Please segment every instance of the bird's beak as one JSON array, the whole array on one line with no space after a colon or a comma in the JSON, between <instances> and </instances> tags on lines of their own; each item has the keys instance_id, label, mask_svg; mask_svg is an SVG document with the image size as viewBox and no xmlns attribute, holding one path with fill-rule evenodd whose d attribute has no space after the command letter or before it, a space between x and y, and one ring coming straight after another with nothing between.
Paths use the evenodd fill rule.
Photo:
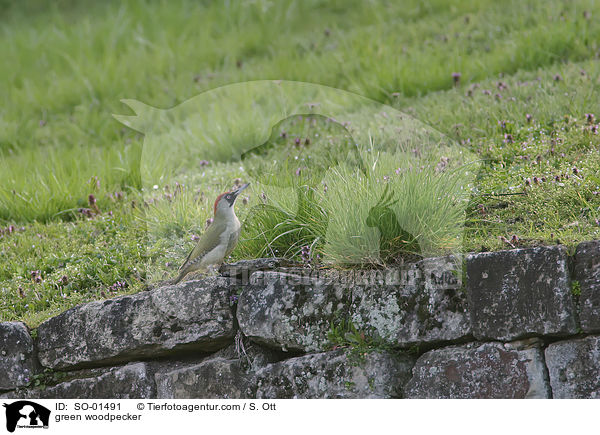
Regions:
<instances>
[{"instance_id":1,"label":"bird's beak","mask_svg":"<svg viewBox=\"0 0 600 435\"><path fill-rule=\"evenodd\" d=\"M251 184L249 183L245 183L247 184L242 185L239 189L232 193L236 199L238 195Z\"/></svg>"}]
</instances>

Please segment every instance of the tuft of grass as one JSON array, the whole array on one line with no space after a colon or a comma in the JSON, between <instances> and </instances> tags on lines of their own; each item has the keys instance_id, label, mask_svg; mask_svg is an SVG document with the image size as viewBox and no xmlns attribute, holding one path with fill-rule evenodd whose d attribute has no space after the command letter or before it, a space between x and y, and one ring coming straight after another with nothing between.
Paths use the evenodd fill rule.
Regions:
<instances>
[{"instance_id":1,"label":"tuft of grass","mask_svg":"<svg viewBox=\"0 0 600 435\"><path fill-rule=\"evenodd\" d=\"M372 337L360 330L349 320L342 319L338 322L332 322L329 330L327 334L327 338L332 349L336 349L340 348L349 350L354 363L359 364L369 352L386 350L388 351L392 350L391 346L380 339L376 337Z\"/></svg>"}]
</instances>

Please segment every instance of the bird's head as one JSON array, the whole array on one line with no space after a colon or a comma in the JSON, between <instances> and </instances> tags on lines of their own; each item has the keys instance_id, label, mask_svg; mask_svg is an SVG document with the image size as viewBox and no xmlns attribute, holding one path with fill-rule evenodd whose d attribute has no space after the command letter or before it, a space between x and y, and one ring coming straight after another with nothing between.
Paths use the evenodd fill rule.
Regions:
<instances>
[{"instance_id":1,"label":"bird's head","mask_svg":"<svg viewBox=\"0 0 600 435\"><path fill-rule=\"evenodd\" d=\"M228 214L233 212L233 207L238 196L241 192L249 186L248 182L237 189L227 192L220 194L216 199L214 205L214 211L215 217L219 212L219 214L224 213Z\"/></svg>"}]
</instances>

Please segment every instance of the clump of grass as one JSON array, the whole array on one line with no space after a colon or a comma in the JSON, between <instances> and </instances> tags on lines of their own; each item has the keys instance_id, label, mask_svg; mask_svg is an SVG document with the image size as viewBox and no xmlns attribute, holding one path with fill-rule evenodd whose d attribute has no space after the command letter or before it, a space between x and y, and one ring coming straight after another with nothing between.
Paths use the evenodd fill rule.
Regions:
<instances>
[{"instance_id":1,"label":"clump of grass","mask_svg":"<svg viewBox=\"0 0 600 435\"><path fill-rule=\"evenodd\" d=\"M276 255L298 257L302 247L307 246L327 264L381 264L419 256L442 254L460 250L466 208L470 192L469 183L474 176L464 167L438 172L435 166L409 168L406 162L407 154L374 151L370 149L361 153L361 160L368 169L367 174L359 167L342 164L330 168L324 175L318 188L302 185L284 189L272 200L251 210L245 223L240 251L249 256ZM395 165L406 165L404 169Z\"/></svg>"},{"instance_id":2,"label":"clump of grass","mask_svg":"<svg viewBox=\"0 0 600 435\"><path fill-rule=\"evenodd\" d=\"M390 345L380 338L371 336L356 327L351 320L342 319L336 322L331 322L330 329L327 334L328 343L332 349L343 349L348 352L353 364L360 365L369 353L385 350L386 351L393 351Z\"/></svg>"},{"instance_id":3,"label":"clump of grass","mask_svg":"<svg viewBox=\"0 0 600 435\"><path fill-rule=\"evenodd\" d=\"M327 181L329 188L326 197L327 209L331 211L326 245L322 256L337 264L373 263L378 264L419 256L434 256L460 251L466 208L470 193L468 172L456 170L437 174L432 166L403 170L389 168L399 160L393 153L366 153L367 166L371 168L370 177L361 176L354 170L342 167L334 169ZM382 208L390 218L373 221L373 214ZM379 205L389 192L389 205Z\"/></svg>"}]
</instances>

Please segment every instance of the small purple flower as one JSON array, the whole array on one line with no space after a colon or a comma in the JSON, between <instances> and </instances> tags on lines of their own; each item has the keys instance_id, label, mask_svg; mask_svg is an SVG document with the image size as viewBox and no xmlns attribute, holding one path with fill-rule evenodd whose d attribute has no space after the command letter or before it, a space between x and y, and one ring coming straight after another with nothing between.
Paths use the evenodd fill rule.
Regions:
<instances>
[{"instance_id":1,"label":"small purple flower","mask_svg":"<svg viewBox=\"0 0 600 435\"><path fill-rule=\"evenodd\" d=\"M80 213L87 217L92 217L92 211L88 208L79 208L78 211Z\"/></svg>"},{"instance_id":2,"label":"small purple flower","mask_svg":"<svg viewBox=\"0 0 600 435\"><path fill-rule=\"evenodd\" d=\"M589 124L593 124L595 120L595 118L594 114L590 113L587 113L585 114L586 120Z\"/></svg>"},{"instance_id":3,"label":"small purple flower","mask_svg":"<svg viewBox=\"0 0 600 435\"><path fill-rule=\"evenodd\" d=\"M128 287L128 284L124 281L117 281L108 288L109 292L117 292Z\"/></svg>"},{"instance_id":4,"label":"small purple flower","mask_svg":"<svg viewBox=\"0 0 600 435\"><path fill-rule=\"evenodd\" d=\"M201 160L199 163L199 164L201 167L210 165L210 162L206 160Z\"/></svg>"},{"instance_id":5,"label":"small purple flower","mask_svg":"<svg viewBox=\"0 0 600 435\"><path fill-rule=\"evenodd\" d=\"M504 142L509 144L514 142L512 134L506 133L504 136Z\"/></svg>"},{"instance_id":6,"label":"small purple flower","mask_svg":"<svg viewBox=\"0 0 600 435\"><path fill-rule=\"evenodd\" d=\"M560 81L562 81L562 76L560 74L556 74L553 76L553 80L557 82Z\"/></svg>"},{"instance_id":7,"label":"small purple flower","mask_svg":"<svg viewBox=\"0 0 600 435\"><path fill-rule=\"evenodd\" d=\"M300 255L301 258L304 263L310 263L311 251L310 246L308 245L306 245L301 248Z\"/></svg>"},{"instance_id":8,"label":"small purple flower","mask_svg":"<svg viewBox=\"0 0 600 435\"><path fill-rule=\"evenodd\" d=\"M294 141L295 145L298 145L296 146L300 145L300 138L296 138Z\"/></svg>"},{"instance_id":9,"label":"small purple flower","mask_svg":"<svg viewBox=\"0 0 600 435\"><path fill-rule=\"evenodd\" d=\"M530 114L526 114L526 120L529 124L532 120L532 115Z\"/></svg>"},{"instance_id":10,"label":"small purple flower","mask_svg":"<svg viewBox=\"0 0 600 435\"><path fill-rule=\"evenodd\" d=\"M455 86L457 86L460 84L461 74L460 72L453 72L451 75Z\"/></svg>"},{"instance_id":11,"label":"small purple flower","mask_svg":"<svg viewBox=\"0 0 600 435\"><path fill-rule=\"evenodd\" d=\"M207 218L205 222L205 226L208 227L213 223L213 218Z\"/></svg>"}]
</instances>

